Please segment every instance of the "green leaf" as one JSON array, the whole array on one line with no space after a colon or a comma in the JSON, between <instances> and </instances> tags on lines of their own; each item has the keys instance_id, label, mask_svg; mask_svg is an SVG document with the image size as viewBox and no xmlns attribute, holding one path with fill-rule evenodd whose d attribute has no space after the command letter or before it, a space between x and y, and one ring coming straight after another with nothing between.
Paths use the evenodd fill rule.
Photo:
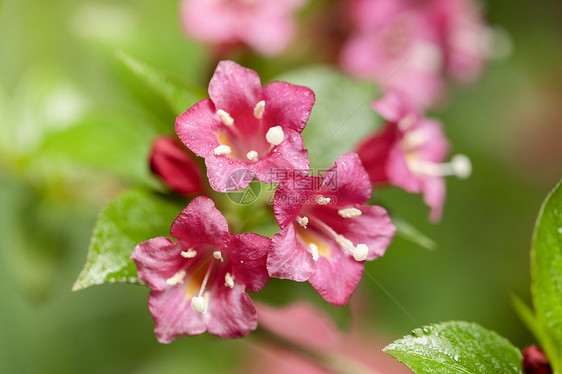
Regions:
<instances>
[{"instance_id":1,"label":"green leaf","mask_svg":"<svg viewBox=\"0 0 562 374\"><path fill-rule=\"evenodd\" d=\"M558 363L557 348L556 343L542 324L537 319L537 318L529 306L524 303L517 295L512 295L511 298L512 304L517 314L527 327L533 334L548 357L552 357L550 366L557 367Z\"/></svg>"},{"instance_id":2,"label":"green leaf","mask_svg":"<svg viewBox=\"0 0 562 374\"><path fill-rule=\"evenodd\" d=\"M156 68L146 64L121 51L117 51L116 56L124 65L145 82L157 93L164 98L170 107L178 115L182 113L197 102L207 97L206 92L198 87L187 85L181 82L170 73L163 67Z\"/></svg>"},{"instance_id":3,"label":"green leaf","mask_svg":"<svg viewBox=\"0 0 562 374\"><path fill-rule=\"evenodd\" d=\"M80 274L73 287L73 291L79 290L95 285L118 282L122 283L141 284L136 275L136 268L130 256L136 244L157 236L168 236L171 225L174 219L180 212L181 206L152 193L136 190L130 190L117 197L101 212L94 229L85 266Z\"/></svg>"},{"instance_id":4,"label":"green leaf","mask_svg":"<svg viewBox=\"0 0 562 374\"><path fill-rule=\"evenodd\" d=\"M556 351L549 354L555 371L562 372L562 362L558 358L562 352L562 229L562 187L560 182L546 199L539 214L535 228L531 253L531 267L532 283L531 287L536 315L539 323L544 326L548 333L556 343Z\"/></svg>"},{"instance_id":5,"label":"green leaf","mask_svg":"<svg viewBox=\"0 0 562 374\"><path fill-rule=\"evenodd\" d=\"M451 373L492 374L522 373L521 364L522 356L519 350L503 337L474 323L458 321L452 321L423 327L415 330L409 335L385 347L384 351L405 364L416 373L421 374Z\"/></svg>"},{"instance_id":6,"label":"green leaf","mask_svg":"<svg viewBox=\"0 0 562 374\"><path fill-rule=\"evenodd\" d=\"M392 221L396 228L396 235L402 238L420 246L433 251L437 249L438 245L431 239L409 223L399 216L391 212L390 216Z\"/></svg>"},{"instance_id":7,"label":"green leaf","mask_svg":"<svg viewBox=\"0 0 562 374\"><path fill-rule=\"evenodd\" d=\"M380 121L374 111L370 107L370 102L379 96L377 90L370 84L356 81L338 72L332 68L320 66L314 66L286 73L275 79L309 87L313 90L316 96L316 102L313 108L310 119L302 134L305 142L305 146L309 151L309 156L312 167L321 168L331 167L340 155L355 149L359 141L363 140L365 136L377 129Z\"/></svg>"}]
</instances>

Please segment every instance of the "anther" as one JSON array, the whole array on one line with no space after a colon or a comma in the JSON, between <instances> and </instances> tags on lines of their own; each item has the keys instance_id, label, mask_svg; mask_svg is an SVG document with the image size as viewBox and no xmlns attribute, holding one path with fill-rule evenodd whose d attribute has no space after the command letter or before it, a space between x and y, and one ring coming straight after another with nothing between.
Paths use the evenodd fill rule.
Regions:
<instances>
[{"instance_id":1,"label":"anther","mask_svg":"<svg viewBox=\"0 0 562 374\"><path fill-rule=\"evenodd\" d=\"M309 221L308 217L304 216L305 217L297 217L297 221L300 226L306 229Z\"/></svg>"},{"instance_id":2,"label":"anther","mask_svg":"<svg viewBox=\"0 0 562 374\"><path fill-rule=\"evenodd\" d=\"M352 218L356 217L361 216L362 213L361 210L360 210L356 208L344 208L346 209L342 209L338 210L338 214L343 217L346 218Z\"/></svg>"},{"instance_id":3,"label":"anther","mask_svg":"<svg viewBox=\"0 0 562 374\"><path fill-rule=\"evenodd\" d=\"M274 126L269 129L266 134L266 138L267 142L274 146L276 146L280 144L284 139L284 134L283 130L281 126Z\"/></svg>"},{"instance_id":4,"label":"anther","mask_svg":"<svg viewBox=\"0 0 562 374\"><path fill-rule=\"evenodd\" d=\"M316 198L316 202L320 205L325 205L331 202L331 198L327 198L321 195L318 195Z\"/></svg>"},{"instance_id":5,"label":"anther","mask_svg":"<svg viewBox=\"0 0 562 374\"><path fill-rule=\"evenodd\" d=\"M461 179L466 179L471 175L472 171L472 166L470 160L466 155L462 154L457 154L451 158L450 164L456 176Z\"/></svg>"},{"instance_id":6,"label":"anther","mask_svg":"<svg viewBox=\"0 0 562 374\"><path fill-rule=\"evenodd\" d=\"M234 122L234 120L230 115L229 113L221 109L218 109L216 113L219 117L225 126L229 127L233 126Z\"/></svg>"},{"instance_id":7,"label":"anther","mask_svg":"<svg viewBox=\"0 0 562 374\"><path fill-rule=\"evenodd\" d=\"M234 286L234 280L232 276L228 271L225 275L225 286L231 288L231 290Z\"/></svg>"},{"instance_id":8,"label":"anther","mask_svg":"<svg viewBox=\"0 0 562 374\"><path fill-rule=\"evenodd\" d=\"M186 271L185 270L181 270L179 271L171 277L166 280L166 284L170 286L174 286L178 284L182 283L186 275Z\"/></svg>"},{"instance_id":9,"label":"anther","mask_svg":"<svg viewBox=\"0 0 562 374\"><path fill-rule=\"evenodd\" d=\"M206 312L207 308L207 300L202 296L196 296L192 298L191 303L191 309L197 312L204 313Z\"/></svg>"},{"instance_id":10,"label":"anther","mask_svg":"<svg viewBox=\"0 0 562 374\"><path fill-rule=\"evenodd\" d=\"M223 254L219 251L214 251L213 253L213 257L217 260L221 260L221 262L224 261L222 255Z\"/></svg>"},{"instance_id":11,"label":"anther","mask_svg":"<svg viewBox=\"0 0 562 374\"><path fill-rule=\"evenodd\" d=\"M221 155L226 154L230 154L232 151L230 147L226 145L218 145L214 150L214 154L218 156Z\"/></svg>"},{"instance_id":12,"label":"anther","mask_svg":"<svg viewBox=\"0 0 562 374\"><path fill-rule=\"evenodd\" d=\"M368 254L368 246L364 244L358 244L355 248L353 252L353 256L356 261L364 261L366 258Z\"/></svg>"},{"instance_id":13,"label":"anther","mask_svg":"<svg viewBox=\"0 0 562 374\"><path fill-rule=\"evenodd\" d=\"M262 119L265 108L265 101L261 100L263 101L258 102L255 107L254 110L254 117L257 119Z\"/></svg>"},{"instance_id":14,"label":"anther","mask_svg":"<svg viewBox=\"0 0 562 374\"><path fill-rule=\"evenodd\" d=\"M194 250L191 250L191 249L187 251L181 251L181 256L185 258L194 258L197 254L198 253Z\"/></svg>"},{"instance_id":15,"label":"anther","mask_svg":"<svg viewBox=\"0 0 562 374\"><path fill-rule=\"evenodd\" d=\"M250 161L252 161L258 157L258 153L256 151L252 150L247 153L247 159Z\"/></svg>"}]
</instances>

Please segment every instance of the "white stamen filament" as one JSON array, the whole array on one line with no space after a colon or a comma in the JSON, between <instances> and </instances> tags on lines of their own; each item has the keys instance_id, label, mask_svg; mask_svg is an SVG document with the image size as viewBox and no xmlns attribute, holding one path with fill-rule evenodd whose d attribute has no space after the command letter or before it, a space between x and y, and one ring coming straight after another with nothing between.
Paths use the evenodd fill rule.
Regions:
<instances>
[{"instance_id":1,"label":"white stamen filament","mask_svg":"<svg viewBox=\"0 0 562 374\"><path fill-rule=\"evenodd\" d=\"M186 251L181 251L181 256L185 258L194 258L197 254L198 253L194 250L190 249Z\"/></svg>"},{"instance_id":2,"label":"white stamen filament","mask_svg":"<svg viewBox=\"0 0 562 374\"><path fill-rule=\"evenodd\" d=\"M416 119L414 115L410 113L405 116L398 122L398 126L400 130L404 131L411 127L416 121Z\"/></svg>"},{"instance_id":3,"label":"white stamen filament","mask_svg":"<svg viewBox=\"0 0 562 374\"><path fill-rule=\"evenodd\" d=\"M225 275L225 286L226 286L232 289L234 286L234 279L230 273L228 271Z\"/></svg>"},{"instance_id":4,"label":"white stamen filament","mask_svg":"<svg viewBox=\"0 0 562 374\"><path fill-rule=\"evenodd\" d=\"M225 126L230 127L234 125L234 121L233 119L229 113L221 109L218 109L216 113L219 117Z\"/></svg>"},{"instance_id":5,"label":"white stamen filament","mask_svg":"<svg viewBox=\"0 0 562 374\"><path fill-rule=\"evenodd\" d=\"M258 153L254 150L252 150L247 153L247 159L250 161L254 161L252 160L257 159L258 155Z\"/></svg>"},{"instance_id":6,"label":"white stamen filament","mask_svg":"<svg viewBox=\"0 0 562 374\"><path fill-rule=\"evenodd\" d=\"M304 216L305 217L297 217L297 221L300 226L306 229L309 221L308 217Z\"/></svg>"},{"instance_id":7,"label":"white stamen filament","mask_svg":"<svg viewBox=\"0 0 562 374\"><path fill-rule=\"evenodd\" d=\"M258 102L255 107L254 110L254 117L257 119L262 119L265 108L265 101L261 100L263 101Z\"/></svg>"},{"instance_id":8,"label":"white stamen filament","mask_svg":"<svg viewBox=\"0 0 562 374\"><path fill-rule=\"evenodd\" d=\"M274 126L269 129L266 134L266 138L267 142L274 146L276 146L280 144L284 139L284 134L283 130L281 126Z\"/></svg>"},{"instance_id":9,"label":"white stamen filament","mask_svg":"<svg viewBox=\"0 0 562 374\"><path fill-rule=\"evenodd\" d=\"M472 171L470 159L467 156L459 154L452 157L450 163L435 163L417 160L412 160L408 161L408 167L415 173L433 176L445 176L454 175L461 179L465 179L469 177Z\"/></svg>"},{"instance_id":10,"label":"white stamen filament","mask_svg":"<svg viewBox=\"0 0 562 374\"><path fill-rule=\"evenodd\" d=\"M343 217L346 218L352 218L356 217L361 216L362 213L361 210L360 210L356 208L344 208L346 209L342 209L338 210L338 214Z\"/></svg>"},{"instance_id":11,"label":"white stamen filament","mask_svg":"<svg viewBox=\"0 0 562 374\"><path fill-rule=\"evenodd\" d=\"M368 251L368 246L365 244L358 244L355 248L352 242L344 236L339 234L321 220L316 219L312 221L315 226L321 229L329 236L335 240L335 241L358 261L362 261L366 258Z\"/></svg>"},{"instance_id":12,"label":"white stamen filament","mask_svg":"<svg viewBox=\"0 0 562 374\"><path fill-rule=\"evenodd\" d=\"M321 195L318 195L316 198L316 202L320 205L325 205L329 203L330 203L331 199L329 198L327 198Z\"/></svg>"},{"instance_id":13,"label":"white stamen filament","mask_svg":"<svg viewBox=\"0 0 562 374\"><path fill-rule=\"evenodd\" d=\"M201 285L198 295L192 298L191 303L191 308L195 311L202 313L206 313L208 302L209 297L209 293L205 291L206 286L214 264L214 260L211 260ZM202 296L205 292L205 297ZM213 255L214 258L214 252Z\"/></svg>"},{"instance_id":14,"label":"white stamen filament","mask_svg":"<svg viewBox=\"0 0 562 374\"><path fill-rule=\"evenodd\" d=\"M319 253L318 246L314 243L309 243L308 246L312 255L313 261L318 261L319 257Z\"/></svg>"},{"instance_id":15,"label":"white stamen filament","mask_svg":"<svg viewBox=\"0 0 562 374\"><path fill-rule=\"evenodd\" d=\"M214 150L214 154L217 155L230 154L232 151L230 147L226 145L218 145Z\"/></svg>"},{"instance_id":16,"label":"white stamen filament","mask_svg":"<svg viewBox=\"0 0 562 374\"><path fill-rule=\"evenodd\" d=\"M178 284L182 283L186 275L186 271L185 270L181 270L179 271L171 277L166 280L166 284L170 286L174 286Z\"/></svg>"},{"instance_id":17,"label":"white stamen filament","mask_svg":"<svg viewBox=\"0 0 562 374\"><path fill-rule=\"evenodd\" d=\"M222 257L222 253L219 251L214 251L213 253L213 257L217 260L224 261Z\"/></svg>"}]
</instances>

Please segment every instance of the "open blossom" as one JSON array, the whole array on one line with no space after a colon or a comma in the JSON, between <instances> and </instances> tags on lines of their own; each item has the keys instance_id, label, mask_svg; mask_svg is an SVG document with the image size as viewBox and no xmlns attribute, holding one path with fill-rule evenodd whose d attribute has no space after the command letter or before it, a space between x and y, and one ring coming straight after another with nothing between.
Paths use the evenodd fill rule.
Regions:
<instances>
[{"instance_id":1,"label":"open blossom","mask_svg":"<svg viewBox=\"0 0 562 374\"><path fill-rule=\"evenodd\" d=\"M280 183L274 177L273 170L294 170L298 173L307 174L309 167L308 154L303 144L302 132L310 115L315 100L314 93L308 88L283 82L272 82L262 87L258 75L252 70L243 67L231 61L220 61L209 85L210 98L199 102L177 118L175 128L178 136L186 146L199 156L205 158L208 178L212 188L219 192L228 192L245 187L251 182L251 178L246 178L234 187L228 177L237 170L247 170L260 181L268 183Z\"/></svg>"},{"instance_id":2,"label":"open blossom","mask_svg":"<svg viewBox=\"0 0 562 374\"><path fill-rule=\"evenodd\" d=\"M179 240L175 242L166 237L158 237L138 244L131 256L137 267L139 279L150 286L149 309L155 321L155 333L160 343L168 343L179 336L200 334L206 331L224 338L244 336L257 327L257 318L256 309L245 290L260 291L270 279L266 270L266 256L270 240L257 234L248 233L233 235L229 234L227 221L215 207L211 199L201 196L193 199L177 218L171 228L171 235Z\"/></svg>"},{"instance_id":3,"label":"open blossom","mask_svg":"<svg viewBox=\"0 0 562 374\"><path fill-rule=\"evenodd\" d=\"M299 8L305 4L307 0L183 0L181 4L181 19L183 27L187 34L198 41L215 44L221 46L230 46L244 43L263 55L276 55L287 49L293 38L295 29L294 14Z\"/></svg>"},{"instance_id":4,"label":"open blossom","mask_svg":"<svg viewBox=\"0 0 562 374\"><path fill-rule=\"evenodd\" d=\"M333 167L327 171L324 177L304 177L286 181L277 188L274 200L274 209L275 217L282 230L273 237L267 261L268 272L273 277L302 281L309 281L325 300L335 305L345 305L361 279L364 267L363 261L376 259L384 254L394 234L395 230L385 210L377 206L364 206L371 196L372 188L367 175L356 154L348 153L341 156Z\"/></svg>"},{"instance_id":5,"label":"open blossom","mask_svg":"<svg viewBox=\"0 0 562 374\"><path fill-rule=\"evenodd\" d=\"M410 100L420 107L426 107L433 104L441 97L444 90L444 80L447 73L460 80L470 80L476 78L489 54L489 30L484 24L478 9L472 0L354 0L351 4L351 9L356 28L355 32L343 47L340 58L341 64L349 73L364 79L369 79L392 90L399 90L408 94Z\"/></svg>"},{"instance_id":6,"label":"open blossom","mask_svg":"<svg viewBox=\"0 0 562 374\"><path fill-rule=\"evenodd\" d=\"M443 163L448 153L449 147L442 130L441 125L438 121L422 117L420 113L414 109L399 95L395 93L390 93L380 100L373 102L372 107L377 112L387 121L382 129L376 134L359 145L357 152L373 183L390 183L412 193L423 193L424 201L431 209L430 217L434 222L441 218L445 197L445 182L443 177L447 175L455 175L461 178L467 178L471 172L471 163L465 155L457 155L452 158L450 163Z\"/></svg>"},{"instance_id":7,"label":"open blossom","mask_svg":"<svg viewBox=\"0 0 562 374\"><path fill-rule=\"evenodd\" d=\"M197 165L191 156L186 152L188 152L173 136L159 136L153 143L150 154L150 165L152 172L159 176L169 188L182 194L198 194L203 192L203 188L201 182L201 174Z\"/></svg>"}]
</instances>

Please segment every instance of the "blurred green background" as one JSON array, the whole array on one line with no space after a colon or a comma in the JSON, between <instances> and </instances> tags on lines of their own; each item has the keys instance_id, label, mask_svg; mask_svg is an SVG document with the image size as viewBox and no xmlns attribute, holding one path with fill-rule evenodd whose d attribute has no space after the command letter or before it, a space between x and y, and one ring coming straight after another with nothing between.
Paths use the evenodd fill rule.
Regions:
<instances>
[{"instance_id":1,"label":"blurred green background","mask_svg":"<svg viewBox=\"0 0 562 374\"><path fill-rule=\"evenodd\" d=\"M179 26L176 1L3 0L0 4L0 373L120 373L231 372L244 363L246 341L226 341L206 335L179 340L168 346L158 344L153 334L153 323L146 306L147 288L112 284L71 293L70 289L84 263L91 231L99 209L125 186L158 185L150 175L146 159L151 140L159 133L173 132L174 117L163 100L153 94L115 59L115 50L122 50L155 66L160 66L183 81L205 86L212 71L210 52L185 38ZM390 342L422 324L455 319L474 321L500 333L521 347L534 342L508 304L512 291L529 301L529 248L534 221L542 200L562 175L562 3L554 0L540 2L496 0L485 3L487 20L507 33L513 47L509 57L491 62L480 80L471 86L453 87L447 106L431 114L444 122L455 153L466 153L473 161L474 175L466 181L448 179L448 196L443 221L435 226L427 222L427 210L419 198L395 189L380 191L380 197L439 244L434 253L397 238L383 258L367 265L370 272L410 314L406 313L374 283L365 276L360 288L367 301L373 338ZM296 58L254 59L246 56L243 61L257 69L264 82L290 66L302 65ZM322 8L322 1L316 0L311 6Z\"/></svg>"}]
</instances>

